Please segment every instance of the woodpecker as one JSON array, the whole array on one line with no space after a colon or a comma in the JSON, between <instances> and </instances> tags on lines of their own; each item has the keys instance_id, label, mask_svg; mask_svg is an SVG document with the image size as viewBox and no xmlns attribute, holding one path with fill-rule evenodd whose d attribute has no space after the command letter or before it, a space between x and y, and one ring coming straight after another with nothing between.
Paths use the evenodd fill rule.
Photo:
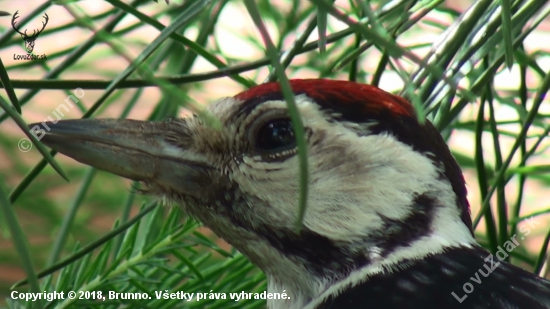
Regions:
<instances>
[{"instance_id":1,"label":"woodpecker","mask_svg":"<svg viewBox=\"0 0 550 309\"><path fill-rule=\"evenodd\" d=\"M267 275L269 293L287 293L288 299L267 300L269 309L415 309L419 308L532 309L550 308L550 281L498 259L483 248L475 241L463 175L442 137L429 121L419 122L409 101L373 86L345 81L309 79L290 81L305 130L310 178L307 207L301 231L294 229L299 207L299 159L293 125L278 82L266 83L211 104L208 109L221 123L221 129L210 126L197 117L156 122L107 119L67 120L49 124L41 142L83 163L143 183L145 192L171 200L245 255Z\"/></svg>"}]
</instances>

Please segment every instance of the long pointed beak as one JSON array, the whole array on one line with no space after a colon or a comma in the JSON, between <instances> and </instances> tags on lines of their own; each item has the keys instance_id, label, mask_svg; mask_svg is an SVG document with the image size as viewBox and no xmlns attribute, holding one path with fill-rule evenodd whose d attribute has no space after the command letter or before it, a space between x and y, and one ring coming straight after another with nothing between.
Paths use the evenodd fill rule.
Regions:
<instances>
[{"instance_id":1,"label":"long pointed beak","mask_svg":"<svg viewBox=\"0 0 550 309\"><path fill-rule=\"evenodd\" d=\"M54 123L48 122L45 127L38 123L30 124L31 131L46 145L80 162L132 180L149 182L173 189L200 189L196 186L204 185L200 181L205 169L211 169L200 162L186 160L186 150L170 144L166 141L166 136L171 124L167 122L149 122L132 120L104 119L80 119L78 120L65 120Z\"/></svg>"}]
</instances>

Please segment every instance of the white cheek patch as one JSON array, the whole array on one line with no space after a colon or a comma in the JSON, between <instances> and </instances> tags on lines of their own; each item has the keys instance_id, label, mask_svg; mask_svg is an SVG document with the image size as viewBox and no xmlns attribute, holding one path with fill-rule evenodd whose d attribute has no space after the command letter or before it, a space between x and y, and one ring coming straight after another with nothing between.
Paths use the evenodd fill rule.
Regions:
<instances>
[{"instance_id":1,"label":"white cheek patch","mask_svg":"<svg viewBox=\"0 0 550 309\"><path fill-rule=\"evenodd\" d=\"M454 206L454 193L448 182L439 180L439 170L430 159L388 134L368 135L369 129L374 123L359 124L342 121L328 121L337 115L328 115L315 103L305 95L297 95L296 101L305 126L312 132L309 140L308 161L310 172L310 181L305 224L312 230L333 239L356 239L363 238L373 231L377 231L382 227L383 221L381 216L394 220L403 221L414 211L412 202L416 194L427 192L448 192L451 199L450 204ZM297 212L299 192L299 167L297 155L281 162L265 162L260 156L249 157L245 156L232 177L244 192L256 195L273 207L285 213L291 219ZM251 112L249 117L257 117L268 110L286 108L286 101L277 100L264 102ZM288 226L292 225L293 220L289 220Z\"/></svg>"},{"instance_id":2,"label":"white cheek patch","mask_svg":"<svg viewBox=\"0 0 550 309\"><path fill-rule=\"evenodd\" d=\"M308 154L308 162L310 169L310 184L305 222L311 229L331 238L344 239L351 237L363 237L371 231L380 229L382 222L380 215L395 220L404 220L413 212L412 203L415 194L427 192L448 192L454 199L454 194L448 182L439 180L439 170L429 158L397 140L394 136L387 134L368 135L369 129L374 123L357 124L343 121L327 121L336 115L329 115L304 94L296 96L296 102L302 116L303 123L311 132ZM299 191L298 174L299 167L297 155L281 162L265 162L259 156L249 157L245 156L233 177L242 190L250 194L258 194L272 206L289 213L289 217L296 212ZM268 110L286 108L286 102L281 100L264 102L251 112L249 117L257 117Z\"/></svg>"}]
</instances>

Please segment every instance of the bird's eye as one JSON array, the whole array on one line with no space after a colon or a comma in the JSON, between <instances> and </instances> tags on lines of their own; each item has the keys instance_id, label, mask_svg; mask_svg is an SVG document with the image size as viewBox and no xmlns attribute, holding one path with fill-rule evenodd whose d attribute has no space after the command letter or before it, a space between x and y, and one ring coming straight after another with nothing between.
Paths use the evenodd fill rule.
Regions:
<instances>
[{"instance_id":1,"label":"bird's eye","mask_svg":"<svg viewBox=\"0 0 550 309\"><path fill-rule=\"evenodd\" d=\"M290 119L283 118L281 119L274 119L265 123L258 128L256 138L256 147L263 152L273 153L274 152L279 152L292 149L296 147L296 143L292 123Z\"/></svg>"}]
</instances>

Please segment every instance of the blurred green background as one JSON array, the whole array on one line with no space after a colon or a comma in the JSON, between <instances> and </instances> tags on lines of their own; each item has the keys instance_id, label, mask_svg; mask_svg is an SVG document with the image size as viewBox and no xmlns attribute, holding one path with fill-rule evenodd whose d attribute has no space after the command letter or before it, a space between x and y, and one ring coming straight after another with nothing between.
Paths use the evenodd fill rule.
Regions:
<instances>
[{"instance_id":1,"label":"blurred green background","mask_svg":"<svg viewBox=\"0 0 550 309\"><path fill-rule=\"evenodd\" d=\"M260 292L266 289L264 276L236 251L173 207L156 207L156 198L134 194L140 185L85 166L61 155L54 157L58 168L71 180L67 183L44 157L49 149L31 145L24 133L25 123L42 122L61 110L63 119L89 117L163 120L168 117L184 117L222 96L231 96L254 85L279 78L271 64L279 62L289 78L336 78L374 84L385 90L408 97L421 116L427 116L443 134L465 173L478 241L493 252L513 234L526 218L535 218L540 223L509 258L511 262L547 277L549 272L547 257L550 165L547 134L550 129L550 103L545 95L550 85L550 18L550 6L544 1L340 1L203 1L115 1L8 1L0 2L0 54L0 80L5 90L0 91L0 209L0 306L15 308L65 308L70 307L117 308L123 306L150 308L264 308L265 301L205 300L197 303L168 300L132 301L25 302L9 300L13 284L30 276L30 284L19 285L15 290L71 290L137 292L165 291L206 292ZM17 10L20 17L15 21L21 32L41 29L47 13L47 24L37 37L33 52L40 60L17 60L18 55L27 55L22 37L12 28L12 16ZM270 58L253 18L258 11L280 55ZM68 110L59 108L70 95L79 94L78 102Z\"/></svg>"}]
</instances>

